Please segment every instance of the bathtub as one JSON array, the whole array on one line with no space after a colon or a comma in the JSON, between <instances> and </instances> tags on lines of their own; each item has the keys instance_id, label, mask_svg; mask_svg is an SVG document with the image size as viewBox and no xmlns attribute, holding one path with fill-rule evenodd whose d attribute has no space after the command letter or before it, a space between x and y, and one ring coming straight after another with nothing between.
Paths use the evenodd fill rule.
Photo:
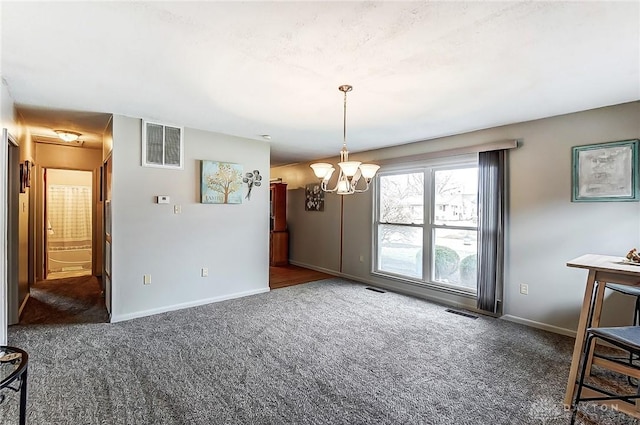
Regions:
<instances>
[{"instance_id":1,"label":"bathtub","mask_svg":"<svg viewBox=\"0 0 640 425\"><path fill-rule=\"evenodd\" d=\"M91 244L85 244L64 245L56 244L50 244L48 251L48 272L70 271L81 270L92 270L92 253Z\"/></svg>"}]
</instances>

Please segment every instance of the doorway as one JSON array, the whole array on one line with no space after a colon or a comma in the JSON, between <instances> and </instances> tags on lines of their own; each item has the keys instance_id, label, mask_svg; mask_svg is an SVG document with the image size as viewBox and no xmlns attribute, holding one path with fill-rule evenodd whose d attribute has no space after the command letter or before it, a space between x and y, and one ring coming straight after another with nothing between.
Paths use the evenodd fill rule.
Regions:
<instances>
[{"instance_id":1,"label":"doorway","mask_svg":"<svg viewBox=\"0 0 640 425\"><path fill-rule=\"evenodd\" d=\"M20 302L19 267L19 203L20 181L19 170L20 154L17 142L8 132L5 127L2 132L0 159L3 171L6 170L0 189L0 204L7 206L0 208L0 230L6 238L4 243L0 243L0 259L5 257L6 261L0 261L0 345L6 345L7 339L7 326L16 323L18 319Z\"/></svg>"},{"instance_id":2,"label":"doorway","mask_svg":"<svg viewBox=\"0 0 640 425\"><path fill-rule=\"evenodd\" d=\"M94 171L61 169L44 166L41 170L41 221L42 275L31 287L30 296L20 317L20 325L31 325L87 323L107 323L109 318L107 313L99 274L94 275L94 255L100 251L94 247L94 229L99 229L94 212L100 208L93 204L98 197L95 188Z\"/></svg>"},{"instance_id":3,"label":"doorway","mask_svg":"<svg viewBox=\"0 0 640 425\"><path fill-rule=\"evenodd\" d=\"M92 212L93 201L92 196L93 175L91 171L84 171L47 168L44 171L45 191L45 215L44 219L45 227L45 280L84 276L92 275L92 247L93 243Z\"/></svg>"}]
</instances>

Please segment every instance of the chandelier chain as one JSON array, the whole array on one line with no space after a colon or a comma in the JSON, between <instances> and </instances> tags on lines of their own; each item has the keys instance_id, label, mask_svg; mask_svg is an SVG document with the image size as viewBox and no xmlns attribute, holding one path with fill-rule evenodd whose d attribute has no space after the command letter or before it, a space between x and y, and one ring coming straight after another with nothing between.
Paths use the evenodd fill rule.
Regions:
<instances>
[{"instance_id":1,"label":"chandelier chain","mask_svg":"<svg viewBox=\"0 0 640 425\"><path fill-rule=\"evenodd\" d=\"M344 93L344 101L343 120L343 147L346 148L346 121L347 101L347 90L345 90Z\"/></svg>"}]
</instances>

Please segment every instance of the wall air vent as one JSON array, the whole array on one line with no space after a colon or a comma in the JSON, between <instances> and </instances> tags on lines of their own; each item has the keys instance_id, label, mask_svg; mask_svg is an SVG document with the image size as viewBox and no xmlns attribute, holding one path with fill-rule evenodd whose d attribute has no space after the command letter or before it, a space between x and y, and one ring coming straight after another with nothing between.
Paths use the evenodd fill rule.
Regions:
<instances>
[{"instance_id":1,"label":"wall air vent","mask_svg":"<svg viewBox=\"0 0 640 425\"><path fill-rule=\"evenodd\" d=\"M385 293L387 292L383 290L378 288L371 287L367 287L364 289L379 293Z\"/></svg>"},{"instance_id":2,"label":"wall air vent","mask_svg":"<svg viewBox=\"0 0 640 425\"><path fill-rule=\"evenodd\" d=\"M183 128L179 127L161 124L148 121L143 121L142 138L142 166L147 167L157 167L175 169L183 169Z\"/></svg>"}]
</instances>

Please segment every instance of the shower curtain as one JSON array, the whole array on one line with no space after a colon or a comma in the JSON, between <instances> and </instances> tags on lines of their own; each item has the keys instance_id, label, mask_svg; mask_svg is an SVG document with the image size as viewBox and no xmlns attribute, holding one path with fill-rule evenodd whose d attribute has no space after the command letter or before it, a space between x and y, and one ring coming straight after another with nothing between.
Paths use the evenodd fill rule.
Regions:
<instances>
[{"instance_id":1,"label":"shower curtain","mask_svg":"<svg viewBox=\"0 0 640 425\"><path fill-rule=\"evenodd\" d=\"M50 241L63 242L76 242L87 241L90 245L91 237L91 188L86 186L53 185L49 185L47 200L48 214L48 238Z\"/></svg>"}]
</instances>

